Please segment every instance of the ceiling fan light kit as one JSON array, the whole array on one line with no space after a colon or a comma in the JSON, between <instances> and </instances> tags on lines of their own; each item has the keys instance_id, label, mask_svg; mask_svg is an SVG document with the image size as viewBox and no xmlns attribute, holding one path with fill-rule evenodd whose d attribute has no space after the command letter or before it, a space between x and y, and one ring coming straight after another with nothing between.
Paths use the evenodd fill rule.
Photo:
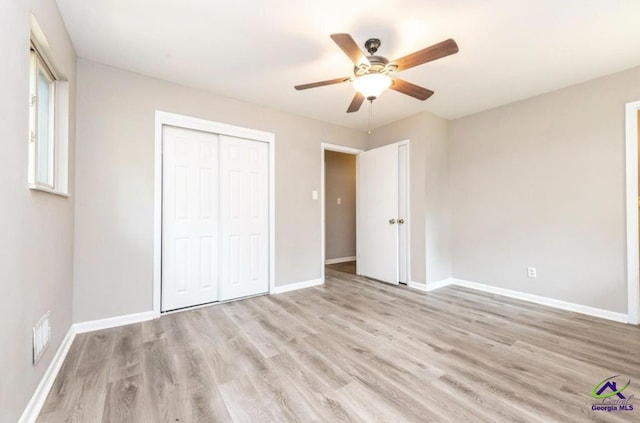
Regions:
<instances>
[{"instance_id":1,"label":"ceiling fan light kit","mask_svg":"<svg viewBox=\"0 0 640 423\"><path fill-rule=\"evenodd\" d=\"M388 88L423 101L430 97L434 92L430 90L392 76L391 74L457 53L459 48L453 39L446 40L393 61L389 61L386 57L375 55L382 42L376 38L368 39L365 43L365 48L369 54L368 56L361 50L349 34L332 34L331 38L343 51L350 59L354 65L354 77L346 77L295 86L295 90L301 90L351 81L356 92L348 108L347 113L357 112L365 99L372 101L379 97Z\"/></svg>"},{"instance_id":2,"label":"ceiling fan light kit","mask_svg":"<svg viewBox=\"0 0 640 423\"><path fill-rule=\"evenodd\" d=\"M357 77L353 82L353 86L355 90L363 95L367 100L372 101L377 98L387 89L391 86L392 82L391 78L388 75L380 73L370 73Z\"/></svg>"}]
</instances>

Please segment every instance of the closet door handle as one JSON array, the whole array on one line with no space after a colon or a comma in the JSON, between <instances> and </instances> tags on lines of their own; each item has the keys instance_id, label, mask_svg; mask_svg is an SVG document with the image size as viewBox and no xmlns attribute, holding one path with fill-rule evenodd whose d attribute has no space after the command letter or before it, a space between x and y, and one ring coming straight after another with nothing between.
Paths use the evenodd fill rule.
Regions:
<instances>
[{"instance_id":1,"label":"closet door handle","mask_svg":"<svg viewBox=\"0 0 640 423\"><path fill-rule=\"evenodd\" d=\"M389 224L395 224L396 222L396 220L394 219L390 219L389 222Z\"/></svg>"},{"instance_id":2,"label":"closet door handle","mask_svg":"<svg viewBox=\"0 0 640 423\"><path fill-rule=\"evenodd\" d=\"M403 219L398 219L398 223L400 224L404 224L405 222L405 220Z\"/></svg>"}]
</instances>

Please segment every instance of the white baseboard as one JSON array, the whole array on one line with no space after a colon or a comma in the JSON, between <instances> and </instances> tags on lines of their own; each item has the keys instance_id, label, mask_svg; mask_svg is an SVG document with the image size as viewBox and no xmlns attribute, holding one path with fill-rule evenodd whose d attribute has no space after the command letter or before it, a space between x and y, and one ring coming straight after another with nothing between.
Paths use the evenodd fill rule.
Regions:
<instances>
[{"instance_id":1,"label":"white baseboard","mask_svg":"<svg viewBox=\"0 0 640 423\"><path fill-rule=\"evenodd\" d=\"M426 291L428 292L442 288L450 285L454 282L451 278L447 278L442 280L430 283L427 283L426 287Z\"/></svg>"},{"instance_id":2,"label":"white baseboard","mask_svg":"<svg viewBox=\"0 0 640 423\"><path fill-rule=\"evenodd\" d=\"M88 332L121 326L151 320L154 318L153 311L146 311L148 312L143 312L108 318L90 321L82 322L74 324L75 333L83 333Z\"/></svg>"},{"instance_id":3,"label":"white baseboard","mask_svg":"<svg viewBox=\"0 0 640 423\"><path fill-rule=\"evenodd\" d=\"M66 357L75 337L75 332L73 324L69 329L42 378L20 418L18 423L35 423L40 412Z\"/></svg>"},{"instance_id":4,"label":"white baseboard","mask_svg":"<svg viewBox=\"0 0 640 423\"><path fill-rule=\"evenodd\" d=\"M459 286L495 294L516 299L522 300L547 306L592 316L623 323L628 323L628 315L623 313L619 313L574 303L517 291L474 282L457 279L452 279L452 284Z\"/></svg>"},{"instance_id":5,"label":"white baseboard","mask_svg":"<svg viewBox=\"0 0 640 423\"><path fill-rule=\"evenodd\" d=\"M413 281L409 281L408 286L408 287L422 291L427 291L427 286L423 283Z\"/></svg>"},{"instance_id":6,"label":"white baseboard","mask_svg":"<svg viewBox=\"0 0 640 423\"><path fill-rule=\"evenodd\" d=\"M316 286L324 284L322 279L314 279L312 280L306 281L279 286L274 287L274 294L279 294L295 290L307 288Z\"/></svg>"},{"instance_id":7,"label":"white baseboard","mask_svg":"<svg viewBox=\"0 0 640 423\"><path fill-rule=\"evenodd\" d=\"M356 256L352 256L350 257L346 257L330 259L325 260L325 264L336 264L346 262L354 261L356 260Z\"/></svg>"},{"instance_id":8,"label":"white baseboard","mask_svg":"<svg viewBox=\"0 0 640 423\"><path fill-rule=\"evenodd\" d=\"M56 377L62 365L77 334L115 327L149 320L153 319L153 312L150 311L103 319L72 324L60 346L32 396L18 423L34 423L37 418L52 387Z\"/></svg>"}]
</instances>

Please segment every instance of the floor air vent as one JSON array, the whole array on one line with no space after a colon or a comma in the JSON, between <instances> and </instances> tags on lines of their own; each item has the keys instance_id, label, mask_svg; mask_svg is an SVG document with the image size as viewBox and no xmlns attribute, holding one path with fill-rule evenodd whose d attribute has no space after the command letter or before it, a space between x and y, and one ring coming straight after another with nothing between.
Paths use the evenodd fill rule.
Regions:
<instances>
[{"instance_id":1,"label":"floor air vent","mask_svg":"<svg viewBox=\"0 0 640 423\"><path fill-rule=\"evenodd\" d=\"M50 342L51 336L51 332L49 320L49 312L47 312L38 322L33 329L33 365L36 365L44 352L48 346Z\"/></svg>"}]
</instances>

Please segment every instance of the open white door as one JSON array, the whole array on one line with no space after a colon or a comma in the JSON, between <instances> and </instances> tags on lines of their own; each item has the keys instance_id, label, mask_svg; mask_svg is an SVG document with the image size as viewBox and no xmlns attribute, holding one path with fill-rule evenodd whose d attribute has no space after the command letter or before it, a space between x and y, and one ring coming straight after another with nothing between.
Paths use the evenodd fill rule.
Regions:
<instances>
[{"instance_id":1,"label":"open white door","mask_svg":"<svg viewBox=\"0 0 640 423\"><path fill-rule=\"evenodd\" d=\"M162 255L162 311L172 310L217 301L218 295L218 135L176 127L164 126L163 131L163 176Z\"/></svg>"},{"instance_id":2,"label":"open white door","mask_svg":"<svg viewBox=\"0 0 640 423\"><path fill-rule=\"evenodd\" d=\"M399 173L398 144L393 144L364 152L359 154L358 167L358 215L357 222L358 244L358 274L392 284L399 284L399 237L397 220L399 216Z\"/></svg>"}]
</instances>

